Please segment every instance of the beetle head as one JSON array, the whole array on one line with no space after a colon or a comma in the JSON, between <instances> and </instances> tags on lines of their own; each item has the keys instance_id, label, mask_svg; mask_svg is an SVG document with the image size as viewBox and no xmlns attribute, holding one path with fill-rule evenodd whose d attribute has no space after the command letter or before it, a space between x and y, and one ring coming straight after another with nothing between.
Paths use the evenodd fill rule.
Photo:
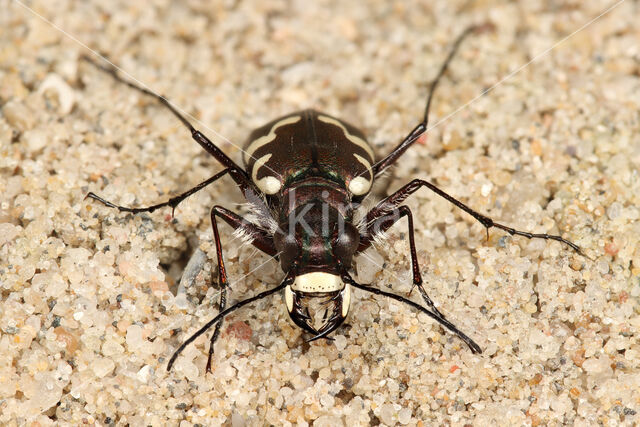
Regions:
<instances>
[{"instance_id":1,"label":"beetle head","mask_svg":"<svg viewBox=\"0 0 640 427\"><path fill-rule=\"evenodd\" d=\"M280 261L283 271L295 274L295 281L285 288L285 300L288 312L294 323L304 330L314 335L311 340L325 337L340 326L347 317L350 303L350 287L343 282L340 275L343 268L350 265L359 244L359 233L357 229L335 205L330 197L316 198L296 207L282 220L278 231L274 236L274 243L280 255Z\"/></svg>"}]
</instances>

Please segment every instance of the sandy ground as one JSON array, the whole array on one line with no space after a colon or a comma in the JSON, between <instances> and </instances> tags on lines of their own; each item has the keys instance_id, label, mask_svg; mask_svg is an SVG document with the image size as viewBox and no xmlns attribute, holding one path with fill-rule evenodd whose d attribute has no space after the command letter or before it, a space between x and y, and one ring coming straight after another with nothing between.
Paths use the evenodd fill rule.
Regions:
<instances>
[{"instance_id":1,"label":"sandy ground","mask_svg":"<svg viewBox=\"0 0 640 427\"><path fill-rule=\"evenodd\" d=\"M317 425L633 425L640 420L639 276L640 118L640 4L627 0L568 39L556 45L616 3L609 1L405 1L257 1L115 2L29 1L30 10L16 0L0 1L0 379L0 423L4 425ZM291 323L280 298L274 296L228 317L217 345L212 375L204 373L208 337L202 337L181 354L172 372L166 372L167 360L182 341L216 314L217 288L209 283L214 252L208 210L216 203L246 213L240 194L228 178L183 202L172 220L170 209L142 215L122 214L83 198L91 190L119 204L138 206L156 203L187 189L221 169L164 108L78 59L92 48L199 120L197 125L236 160L249 130L290 111L313 107L361 126L381 157L420 121L427 88L457 34L470 24L491 22L495 30L472 37L463 45L433 102L432 123L439 125L407 153L376 190L378 198L415 177L428 178L469 205L503 223L532 232L559 233L580 245L592 261L557 243L514 238L494 230L487 242L481 224L424 189L407 201L415 216L418 254L429 292L442 311L485 350L478 356L434 322L404 305L356 291L348 325L335 332L335 341L304 344L304 336ZM358 279L406 295L410 287L406 222L394 227L386 243L355 260ZM225 225L223 236L234 302L276 284L282 275L277 264L234 239ZM205 267L185 293L175 294L186 262L197 247L207 254ZM467 106L470 101L535 57L536 61Z\"/></svg>"}]
</instances>

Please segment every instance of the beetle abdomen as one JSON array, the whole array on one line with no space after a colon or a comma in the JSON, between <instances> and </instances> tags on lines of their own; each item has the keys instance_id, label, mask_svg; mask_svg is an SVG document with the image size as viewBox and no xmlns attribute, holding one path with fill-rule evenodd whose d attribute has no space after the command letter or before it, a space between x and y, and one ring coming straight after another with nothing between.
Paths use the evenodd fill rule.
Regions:
<instances>
[{"instance_id":1,"label":"beetle abdomen","mask_svg":"<svg viewBox=\"0 0 640 427\"><path fill-rule=\"evenodd\" d=\"M284 187L296 181L313 176L326 178L345 188L355 196L363 196L369 192L373 179L372 166L374 162L374 152L362 133L352 125L328 115L311 110L305 110L279 118L252 132L245 146L244 161L246 169L256 186L267 195L275 195Z\"/></svg>"}]
</instances>

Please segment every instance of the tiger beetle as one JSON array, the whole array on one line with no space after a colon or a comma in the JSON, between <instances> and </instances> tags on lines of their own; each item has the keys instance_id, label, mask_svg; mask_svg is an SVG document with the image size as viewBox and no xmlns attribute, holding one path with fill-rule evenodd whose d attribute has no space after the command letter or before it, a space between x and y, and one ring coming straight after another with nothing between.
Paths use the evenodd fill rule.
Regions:
<instances>
[{"instance_id":1,"label":"tiger beetle","mask_svg":"<svg viewBox=\"0 0 640 427\"><path fill-rule=\"evenodd\" d=\"M224 318L233 311L282 290L287 311L294 324L311 335L310 341L328 337L346 320L351 304L351 287L399 301L429 316L465 342L473 353L482 353L482 348L447 319L437 308L425 290L417 259L412 211L402 201L424 186L472 216L487 229L498 228L512 235L560 241L583 255L578 246L560 236L525 232L497 223L467 206L426 180L415 179L379 202L358 221L354 220L354 212L369 193L376 178L397 161L427 130L430 105L434 91L463 40L480 27L470 27L457 38L430 87L422 120L388 155L376 161L374 152L362 132L345 121L314 110L296 112L277 119L253 131L244 146L243 158L245 167L241 167L197 129L163 97L122 78L113 67L102 66L86 56L85 59L120 82L156 99L190 130L192 138L225 168L193 188L165 202L148 207L134 208L118 206L90 192L87 196L120 211L135 213L148 212L167 206L174 210L186 198L228 174L252 207L252 218L244 218L221 206L214 206L210 212L217 257L220 292L219 313L179 346L168 362L167 370L171 369L178 355L191 343L215 325L210 341L206 371L211 372L212 355ZM408 221L409 243L414 287L418 289L426 307L397 294L357 283L349 273L353 256L363 252L398 220L405 217ZM218 218L232 227L237 235L245 237L256 248L278 260L285 275L279 285L226 307L228 282L218 227ZM314 321L310 312L312 304L326 306L323 317Z\"/></svg>"}]
</instances>

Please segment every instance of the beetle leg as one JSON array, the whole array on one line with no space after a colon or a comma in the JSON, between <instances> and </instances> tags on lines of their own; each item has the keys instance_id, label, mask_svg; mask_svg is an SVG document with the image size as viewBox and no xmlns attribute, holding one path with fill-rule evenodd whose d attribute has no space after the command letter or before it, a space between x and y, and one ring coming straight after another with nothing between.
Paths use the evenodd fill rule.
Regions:
<instances>
[{"instance_id":1,"label":"beetle leg","mask_svg":"<svg viewBox=\"0 0 640 427\"><path fill-rule=\"evenodd\" d=\"M544 233L532 233L515 229L498 223L488 217L477 212L448 194L431 183L427 181L419 179L414 179L394 193L381 201L372 209L367 214L363 220L368 227L379 223L380 219L387 216L396 209L407 197L423 187L426 187L456 206L469 214L482 224L486 228L488 236L488 230L493 227L503 230L512 235L516 235L526 237L530 239L535 238L558 241L568 246L581 255L590 259L581 249L578 245L557 235L553 235ZM361 252L370 245L374 235L372 234L361 237L360 244L357 252ZM392 224L382 230L381 231L386 231Z\"/></svg>"},{"instance_id":2,"label":"beetle leg","mask_svg":"<svg viewBox=\"0 0 640 427\"><path fill-rule=\"evenodd\" d=\"M222 252L222 245L218 229L217 221L217 217L221 218L235 230L239 230L253 239L252 243L255 247L272 256L276 256L277 252L273 244L271 237L263 230L236 214L221 206L214 206L211 210L211 219L214 237L218 267L219 284L221 289L219 304L219 315L186 341L182 344L172 357L167 368L169 370L180 352L190 343L215 324L215 328L211 337L206 368L206 372L211 372L211 364L214 351L214 345L219 336L224 317L223 313L227 314L242 305L244 301L233 306L229 309L226 309L226 302L228 286L228 280ZM245 301L253 301L260 298L252 297ZM270 293L262 293L263 297Z\"/></svg>"},{"instance_id":3,"label":"beetle leg","mask_svg":"<svg viewBox=\"0 0 640 427\"><path fill-rule=\"evenodd\" d=\"M183 200L214 182L229 172L228 168L218 173L185 192L177 196L171 198L166 202L161 203L146 207L134 208L120 206L106 200L92 192L88 193L85 198L90 198L96 200L109 207L117 209L121 212L139 213L146 212L151 213L160 208L168 206L172 207L172 216L173 218L175 209Z\"/></svg>"},{"instance_id":4,"label":"beetle leg","mask_svg":"<svg viewBox=\"0 0 640 427\"><path fill-rule=\"evenodd\" d=\"M413 219L411 210L406 206L402 205L397 208L398 214L388 214L375 219L371 224L370 222L371 227L366 236L361 237L361 243L363 239L370 241L375 233L380 233L385 231L401 218L406 216L408 220L408 230L413 280L412 289L417 286L423 299L429 308L439 317L446 320L444 315L438 310L424 288L422 276L420 271L415 243ZM359 249L358 252L362 252L362 250Z\"/></svg>"},{"instance_id":5,"label":"beetle leg","mask_svg":"<svg viewBox=\"0 0 640 427\"><path fill-rule=\"evenodd\" d=\"M267 231L249 221L235 213L221 206L217 205L212 208L211 214L212 222L214 224L214 216L218 216L223 220L237 232L240 233L250 239L252 245L261 251L271 256L275 256L278 254L271 236Z\"/></svg>"},{"instance_id":6,"label":"beetle leg","mask_svg":"<svg viewBox=\"0 0 640 427\"><path fill-rule=\"evenodd\" d=\"M228 308L227 308L219 313L181 344L171 357L167 365L167 371L170 371L180 353L190 344L198 338L214 325L222 320L232 312L246 305L264 298L270 295L282 290L291 284L296 277L290 272L278 286L241 301Z\"/></svg>"},{"instance_id":7,"label":"beetle leg","mask_svg":"<svg viewBox=\"0 0 640 427\"><path fill-rule=\"evenodd\" d=\"M117 209L121 212L140 213L147 212L151 213L160 208L168 206L172 207L172 217L174 216L175 208L185 199L221 178L227 173L235 179L241 175L241 171L234 169L228 168L223 170L180 195L171 198L165 202L145 207L134 208L117 205L99 196L92 192L90 192L84 197L93 199L109 207ZM249 186L240 186L246 199L258 214L258 218L268 218L270 213L263 199ZM260 226L269 228L269 224L265 222L260 224Z\"/></svg>"},{"instance_id":8,"label":"beetle leg","mask_svg":"<svg viewBox=\"0 0 640 427\"><path fill-rule=\"evenodd\" d=\"M436 321L463 340L469 347L473 353L477 354L482 353L482 351L478 344L461 331L453 324L443 317L439 316L435 313L430 311L426 308L418 304L413 301L399 295L376 288L359 284L352 279L346 270L343 270L342 275L343 281L359 289L378 295L385 296L408 305L427 315Z\"/></svg>"},{"instance_id":9,"label":"beetle leg","mask_svg":"<svg viewBox=\"0 0 640 427\"><path fill-rule=\"evenodd\" d=\"M254 224L247 221L238 215L221 206L214 206L211 211L211 219L214 236L218 266L219 285L221 289L220 295L219 310L221 312L225 310L228 285L228 280L224 263L222 251L222 246L217 224L217 217L219 217L236 230L240 231L253 239L252 244L257 248L271 256L275 256L277 252L270 237L262 230ZM211 363L214 350L214 345L218 338L223 321L222 319L217 323L211 337L206 368L206 372L211 372Z\"/></svg>"},{"instance_id":10,"label":"beetle leg","mask_svg":"<svg viewBox=\"0 0 640 427\"><path fill-rule=\"evenodd\" d=\"M221 215L221 217L228 217L232 219L236 219L228 215L220 214L220 206L214 206L211 211L211 219L214 236L218 266L219 285L221 289L219 305L219 313L224 312L226 305L226 300L228 284L228 281L222 253L222 246L217 224L216 215ZM206 372L211 372L211 363L214 350L214 345L219 335L222 324L224 319L222 318L216 323L214 331L211 337L206 368Z\"/></svg>"},{"instance_id":11,"label":"beetle leg","mask_svg":"<svg viewBox=\"0 0 640 427\"><path fill-rule=\"evenodd\" d=\"M261 194L246 172L218 147L201 132L194 127L185 116L180 113L165 97L125 79L119 75L116 68L112 65L103 65L88 56L80 57L98 69L112 76L115 80L128 86L146 95L153 97L171 112L184 126L188 128L193 139L227 169L247 200L255 204ZM118 207L109 205L108 202L94 195L88 196L100 201L112 207ZM259 206L261 211L268 212L266 205L262 202L263 206ZM159 206L151 206L156 209L167 204L163 204ZM194 193L189 193L187 196Z\"/></svg>"},{"instance_id":12,"label":"beetle leg","mask_svg":"<svg viewBox=\"0 0 640 427\"><path fill-rule=\"evenodd\" d=\"M206 372L210 373L212 372L211 367L212 359L214 351L214 345L217 340L219 336L222 324L224 319L220 319L216 324L214 331L210 339L210 342L206 367ZM219 309L219 313L224 311L226 307L226 300L228 284L225 282L220 281L221 292L220 293ZM213 271L212 274L213 277Z\"/></svg>"}]
</instances>

